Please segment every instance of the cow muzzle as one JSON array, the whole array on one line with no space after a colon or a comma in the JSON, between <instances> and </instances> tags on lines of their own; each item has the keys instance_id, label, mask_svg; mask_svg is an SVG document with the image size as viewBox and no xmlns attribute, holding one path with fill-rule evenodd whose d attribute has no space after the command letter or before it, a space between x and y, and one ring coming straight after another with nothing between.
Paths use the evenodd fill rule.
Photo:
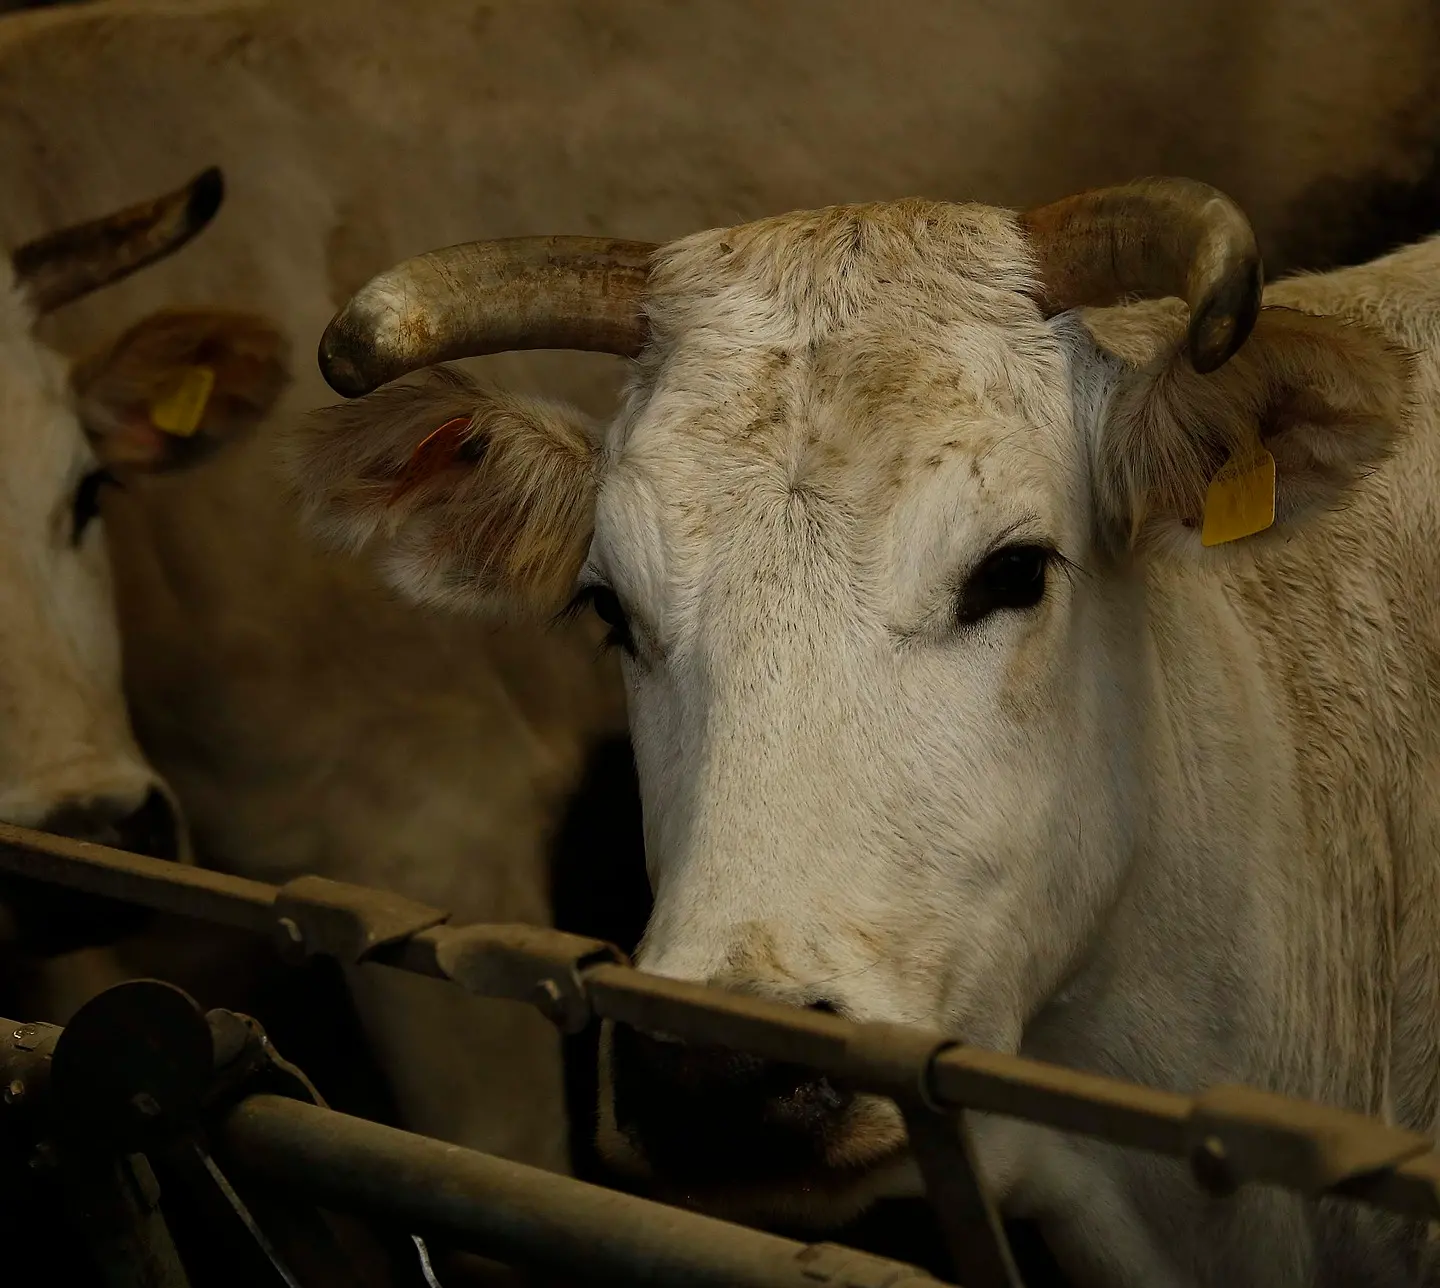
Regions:
<instances>
[{"instance_id":1,"label":"cow muzzle","mask_svg":"<svg viewBox=\"0 0 1440 1288\"><path fill-rule=\"evenodd\" d=\"M617 1027L611 1048L615 1123L655 1172L683 1184L695 1181L722 1183L744 1181L759 1173L770 1176L804 1174L826 1165L827 1147L840 1130L854 1096L801 1068L723 1049L694 1046Z\"/></svg>"},{"instance_id":2,"label":"cow muzzle","mask_svg":"<svg viewBox=\"0 0 1440 1288\"><path fill-rule=\"evenodd\" d=\"M675 1201L738 1219L824 1225L849 1218L873 1198L875 1173L903 1153L904 1131L889 1103L856 1093L808 1069L726 1049L684 1043L615 1025L610 1033L606 1077L602 1078L601 1149L615 1165L644 1175L658 1193Z\"/></svg>"},{"instance_id":3,"label":"cow muzzle","mask_svg":"<svg viewBox=\"0 0 1440 1288\"><path fill-rule=\"evenodd\" d=\"M22 952L44 958L86 947L108 945L143 930L153 918L149 910L107 898L73 892L21 877L7 876L0 881L0 939ZM38 830L165 860L186 861L189 857L188 835L179 807L163 784L151 785L140 800L117 798L78 798L59 804L38 825Z\"/></svg>"}]
</instances>

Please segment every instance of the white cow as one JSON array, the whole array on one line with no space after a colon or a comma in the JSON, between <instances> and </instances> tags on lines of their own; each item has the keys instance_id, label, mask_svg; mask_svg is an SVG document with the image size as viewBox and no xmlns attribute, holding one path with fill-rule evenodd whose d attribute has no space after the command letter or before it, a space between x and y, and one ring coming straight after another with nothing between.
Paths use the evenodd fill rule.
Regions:
<instances>
[{"instance_id":1,"label":"white cow","mask_svg":"<svg viewBox=\"0 0 1440 1288\"><path fill-rule=\"evenodd\" d=\"M656 904L639 960L646 969L874 1020L924 1023L970 1041L1184 1091L1237 1080L1345 1106L1430 1133L1437 1117L1440 829L1440 239L1345 272L1278 283L1261 299L1259 257L1245 217L1213 188L1153 179L1027 212L917 201L827 208L699 234L658 250L629 244L560 239L467 245L405 263L365 287L333 323L321 353L331 384L353 396L437 361L510 347L560 345L639 355L622 410L604 427L567 408L442 379L393 386L321 414L297 441L297 479L317 525L353 545L381 544L392 581L416 599L546 615L573 601L593 604L623 655ZM1208 1199L1179 1165L1003 1121L980 1124L981 1156L1009 1211L1034 1216L1076 1282L1112 1286L1412 1283L1420 1234L1351 1209L1317 1209L1275 1190ZM893 1107L751 1061L718 1058L631 1034L615 1037L601 1134L610 1151L695 1202L724 1211L832 1222L913 1182ZM1212 481L1229 459L1248 494L1225 529ZM1151 300L1086 316L1076 310L1139 296Z\"/></svg>"},{"instance_id":2,"label":"white cow","mask_svg":"<svg viewBox=\"0 0 1440 1288\"><path fill-rule=\"evenodd\" d=\"M38 317L176 250L210 222L224 194L220 172L213 168L172 194L35 240L14 251L0 283L0 820L168 858L189 857L185 829L172 795L136 746L127 715L120 670L120 642L99 515L101 490L138 473L178 467L200 460L218 443L253 426L267 412L286 381L282 338L271 326L249 315L185 309L154 313L127 330L113 345L71 366L33 335ZM0 936L50 948L106 932L99 926L40 924L34 899L9 884L10 908L0 919Z\"/></svg>"},{"instance_id":3,"label":"white cow","mask_svg":"<svg viewBox=\"0 0 1440 1288\"><path fill-rule=\"evenodd\" d=\"M102 302L130 317L183 298L233 302L278 320L307 351L333 310L377 270L421 248L542 226L667 240L694 229L853 198L983 191L1016 206L1146 169L1181 167L1241 195L1270 257L1317 266L1436 217L1430 171L1440 130L1440 10L1423 0L1267 0L1222 6L1210 0L1022 0L1013 4L855 0L607 0L425 0L113 0L6 17L0 26L0 238L10 245L53 220L127 200L130 187L164 189L175 165L220 159L233 183L229 210L196 251L119 286ZM624 724L617 659L595 668L589 633L508 628L408 611L364 568L305 549L273 485L269 426L194 478L154 481L111 496L106 512L136 735L182 801L203 863L275 882L309 872L384 887L451 909L457 920L546 919L550 831L591 743ZM409 1127L550 1168L566 1164L555 1034L529 1010L474 1002L432 983L369 967L355 972L363 1011ZM484 360L493 378L606 408L621 364L598 355L510 355ZM45 324L45 336L68 354L107 338L110 311L81 304ZM325 398L307 362L270 423L277 429Z\"/></svg>"}]
</instances>

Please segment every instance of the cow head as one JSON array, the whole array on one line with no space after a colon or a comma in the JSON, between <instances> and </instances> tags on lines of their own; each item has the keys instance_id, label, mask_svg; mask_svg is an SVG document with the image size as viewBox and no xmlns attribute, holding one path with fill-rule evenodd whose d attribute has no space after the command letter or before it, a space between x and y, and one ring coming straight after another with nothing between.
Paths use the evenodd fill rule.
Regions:
<instances>
[{"instance_id":1,"label":"cow head","mask_svg":"<svg viewBox=\"0 0 1440 1288\"><path fill-rule=\"evenodd\" d=\"M245 315L183 309L152 315L129 329L112 345L71 366L32 334L39 316L176 250L210 222L223 192L219 171L209 170L176 193L40 239L15 251L0 291L0 820L166 858L185 857L185 830L171 794L134 744L123 697L117 624L99 512L103 492L144 472L182 466L255 423L274 401L285 379L281 338L270 325ZM6 883L9 930L50 941L52 928L18 910L34 902Z\"/></svg>"},{"instance_id":2,"label":"cow head","mask_svg":"<svg viewBox=\"0 0 1440 1288\"><path fill-rule=\"evenodd\" d=\"M638 959L645 969L864 1019L920 1023L994 1049L1017 1050L1032 1018L1072 975L1123 889L1143 813L1132 731L1150 659L1146 588L1155 566L1239 555L1199 548L1206 486L1226 459L1261 439L1278 464L1275 532L1333 504L1388 451L1403 419L1406 361L1375 334L1331 319L1260 307L1261 267L1248 222L1223 195L1189 180L1149 180L1025 213L918 201L826 209L700 234L660 249L553 239L461 247L403 265L373 282L338 316L322 345L322 365L338 391L355 396L440 359L534 345L601 348L639 357L622 410L603 428L567 408L480 390L452 376L392 386L319 414L298 443L296 479L318 525L353 546L381 543L393 582L418 600L547 616L579 603L594 607L623 655L655 907ZM831 1219L853 1211L901 1168L903 1129L892 1107L787 1069L622 1031L612 1040L602 1134L614 1156L654 1170L700 1202ZM1188 306L1136 305L1103 346L1075 308L1178 295Z\"/></svg>"}]
</instances>

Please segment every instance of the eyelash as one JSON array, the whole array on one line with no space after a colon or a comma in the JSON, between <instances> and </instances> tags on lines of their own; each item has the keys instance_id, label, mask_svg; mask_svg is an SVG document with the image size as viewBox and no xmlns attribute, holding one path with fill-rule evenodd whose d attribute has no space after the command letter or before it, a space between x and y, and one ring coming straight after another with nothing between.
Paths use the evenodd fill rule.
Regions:
<instances>
[{"instance_id":1,"label":"eyelash","mask_svg":"<svg viewBox=\"0 0 1440 1288\"><path fill-rule=\"evenodd\" d=\"M955 596L955 623L962 628L975 626L1000 611L1027 611L1041 604L1048 592L1048 578L1052 570L1070 572L1072 565L1051 546L1036 542L1021 542L1001 546L990 553L973 569ZM558 616L562 620L573 620L590 608L608 628L602 647L618 648L633 657L636 649L624 606L612 588L598 583L581 587ZM1005 581L1006 562L1014 568L1017 559L1033 563L1033 575ZM1032 570L1022 566L1017 570L1024 574Z\"/></svg>"},{"instance_id":2,"label":"eyelash","mask_svg":"<svg viewBox=\"0 0 1440 1288\"><path fill-rule=\"evenodd\" d=\"M560 614L562 620L571 620L578 617L588 609L592 610L608 628L603 644L604 648L618 648L633 657L635 653L634 642L623 606L613 590L601 584L591 584L579 589ZM607 615L606 609L614 610Z\"/></svg>"},{"instance_id":3,"label":"eyelash","mask_svg":"<svg viewBox=\"0 0 1440 1288\"><path fill-rule=\"evenodd\" d=\"M71 545L78 547L88 527L100 515L99 496L102 488L108 485L118 486L118 480L105 468L97 468L86 473L77 484L71 500Z\"/></svg>"},{"instance_id":4,"label":"eyelash","mask_svg":"<svg viewBox=\"0 0 1440 1288\"><path fill-rule=\"evenodd\" d=\"M1048 592L1049 573L1063 561L1054 547L1037 542L1018 542L1003 545L991 551L969 574L955 597L955 621L962 627L976 626L999 611L1024 612L1039 606Z\"/></svg>"}]
</instances>

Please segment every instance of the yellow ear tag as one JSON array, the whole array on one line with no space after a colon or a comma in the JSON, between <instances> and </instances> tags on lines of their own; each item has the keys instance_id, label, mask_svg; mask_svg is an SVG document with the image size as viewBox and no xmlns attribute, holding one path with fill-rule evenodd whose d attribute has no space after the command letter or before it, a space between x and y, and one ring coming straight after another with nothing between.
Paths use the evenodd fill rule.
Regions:
<instances>
[{"instance_id":1,"label":"yellow ear tag","mask_svg":"<svg viewBox=\"0 0 1440 1288\"><path fill-rule=\"evenodd\" d=\"M185 368L178 384L171 392L158 399L150 406L151 423L163 432L179 437L192 437L200 425L215 383L215 371L209 366L192 366Z\"/></svg>"},{"instance_id":2,"label":"yellow ear tag","mask_svg":"<svg viewBox=\"0 0 1440 1288\"><path fill-rule=\"evenodd\" d=\"M1231 542L1266 530L1274 523L1276 508L1276 466L1272 454L1255 439L1239 448L1213 478L1206 493L1201 539L1202 546L1209 547Z\"/></svg>"}]
</instances>

